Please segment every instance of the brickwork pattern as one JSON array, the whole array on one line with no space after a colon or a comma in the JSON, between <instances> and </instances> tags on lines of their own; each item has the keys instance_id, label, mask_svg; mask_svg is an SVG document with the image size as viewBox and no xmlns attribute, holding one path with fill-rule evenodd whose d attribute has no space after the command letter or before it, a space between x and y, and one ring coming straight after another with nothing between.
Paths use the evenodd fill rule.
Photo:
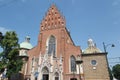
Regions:
<instances>
[{"instance_id":1,"label":"brickwork pattern","mask_svg":"<svg viewBox=\"0 0 120 80\"><path fill-rule=\"evenodd\" d=\"M92 54L88 56L82 56L84 63L83 64L84 68L83 68L85 79L86 80L109 80L108 66L107 63L106 54L102 53L98 55L96 52L97 55L92 55ZM92 60L96 60L97 62L97 64L93 66L91 63Z\"/></svg>"}]
</instances>

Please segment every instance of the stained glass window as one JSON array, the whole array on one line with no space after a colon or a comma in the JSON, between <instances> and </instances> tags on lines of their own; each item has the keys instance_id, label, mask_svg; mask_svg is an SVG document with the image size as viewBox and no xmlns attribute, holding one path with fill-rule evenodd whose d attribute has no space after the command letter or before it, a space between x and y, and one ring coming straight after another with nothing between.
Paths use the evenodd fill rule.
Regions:
<instances>
[{"instance_id":1,"label":"stained glass window","mask_svg":"<svg viewBox=\"0 0 120 80\"><path fill-rule=\"evenodd\" d=\"M52 53L54 57L55 55L56 48L55 50L56 46L56 41L54 36L51 36L49 40L48 47L48 53L50 56Z\"/></svg>"},{"instance_id":2,"label":"stained glass window","mask_svg":"<svg viewBox=\"0 0 120 80\"><path fill-rule=\"evenodd\" d=\"M70 60L71 62L71 72L77 71L76 70L76 61L75 63L76 60L74 56L71 56Z\"/></svg>"}]
</instances>

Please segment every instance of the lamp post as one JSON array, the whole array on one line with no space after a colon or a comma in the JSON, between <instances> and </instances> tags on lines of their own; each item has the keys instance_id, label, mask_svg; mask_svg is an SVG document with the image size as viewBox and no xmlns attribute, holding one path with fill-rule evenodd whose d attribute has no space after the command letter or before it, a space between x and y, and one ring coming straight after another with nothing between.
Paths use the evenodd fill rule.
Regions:
<instances>
[{"instance_id":1,"label":"lamp post","mask_svg":"<svg viewBox=\"0 0 120 80\"><path fill-rule=\"evenodd\" d=\"M83 80L81 79L80 68L80 64L84 63L83 62L83 59L82 61L79 54L77 57L76 64L78 65L79 69L79 80Z\"/></svg>"},{"instance_id":2,"label":"lamp post","mask_svg":"<svg viewBox=\"0 0 120 80\"><path fill-rule=\"evenodd\" d=\"M103 41L103 45L104 51L106 54L107 52L106 50L108 46L115 47L115 45L113 44L105 44ZM106 55L107 67L108 65L109 66L108 61L107 57ZM109 67L108 68L109 71ZM109 76L110 78L110 75ZM113 75L112 74L112 76L113 76Z\"/></svg>"},{"instance_id":3,"label":"lamp post","mask_svg":"<svg viewBox=\"0 0 120 80\"><path fill-rule=\"evenodd\" d=\"M107 51L106 50L108 46L115 47L115 45L113 44L105 44L103 41L103 46L105 54Z\"/></svg>"}]
</instances>

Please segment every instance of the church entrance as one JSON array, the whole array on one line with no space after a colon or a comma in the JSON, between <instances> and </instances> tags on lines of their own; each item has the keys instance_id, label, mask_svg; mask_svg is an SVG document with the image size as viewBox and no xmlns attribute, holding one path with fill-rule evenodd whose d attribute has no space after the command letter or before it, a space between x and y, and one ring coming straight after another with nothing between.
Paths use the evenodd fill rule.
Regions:
<instances>
[{"instance_id":1,"label":"church entrance","mask_svg":"<svg viewBox=\"0 0 120 80\"><path fill-rule=\"evenodd\" d=\"M44 67L42 70L42 80L49 80L49 71L47 67Z\"/></svg>"},{"instance_id":2,"label":"church entrance","mask_svg":"<svg viewBox=\"0 0 120 80\"><path fill-rule=\"evenodd\" d=\"M59 80L59 77L55 77L55 80Z\"/></svg>"},{"instance_id":3,"label":"church entrance","mask_svg":"<svg viewBox=\"0 0 120 80\"><path fill-rule=\"evenodd\" d=\"M55 74L55 79L53 80L59 80L59 75L57 71Z\"/></svg>"},{"instance_id":4,"label":"church entrance","mask_svg":"<svg viewBox=\"0 0 120 80\"><path fill-rule=\"evenodd\" d=\"M47 74L43 74L43 80L49 80L49 75Z\"/></svg>"},{"instance_id":5,"label":"church entrance","mask_svg":"<svg viewBox=\"0 0 120 80\"><path fill-rule=\"evenodd\" d=\"M76 78L72 78L69 80L78 80Z\"/></svg>"}]
</instances>

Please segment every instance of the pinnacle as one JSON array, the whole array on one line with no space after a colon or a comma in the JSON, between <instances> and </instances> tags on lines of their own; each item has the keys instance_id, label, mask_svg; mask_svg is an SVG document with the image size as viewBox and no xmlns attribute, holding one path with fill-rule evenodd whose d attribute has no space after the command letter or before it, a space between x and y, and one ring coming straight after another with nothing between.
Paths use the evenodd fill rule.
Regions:
<instances>
[{"instance_id":1,"label":"pinnacle","mask_svg":"<svg viewBox=\"0 0 120 80\"><path fill-rule=\"evenodd\" d=\"M61 14L60 13L56 6L54 4L52 5L51 6L48 10L48 11L41 24L41 30L46 30L59 28L65 26L65 20Z\"/></svg>"}]
</instances>

